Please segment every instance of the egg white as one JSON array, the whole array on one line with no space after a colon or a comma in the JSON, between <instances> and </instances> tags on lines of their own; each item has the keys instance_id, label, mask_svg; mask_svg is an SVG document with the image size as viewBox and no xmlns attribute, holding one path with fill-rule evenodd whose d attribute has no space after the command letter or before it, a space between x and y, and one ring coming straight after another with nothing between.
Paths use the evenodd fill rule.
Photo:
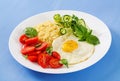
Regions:
<instances>
[{"instance_id":1,"label":"egg white","mask_svg":"<svg viewBox=\"0 0 120 81\"><path fill-rule=\"evenodd\" d=\"M94 49L95 49L94 45L89 44L86 42L79 42L78 39L79 38L77 38L73 35L69 35L71 36L61 36L55 39L52 44L53 48L53 50L58 52L60 55L62 60L63 59L67 59L68 60L68 64L76 64L86 60L91 56L92 56L93 52L94 54ZM78 46L78 48L71 52L64 52L62 49L62 47L63 43L67 41L68 40L73 40L77 42Z\"/></svg>"}]
</instances>

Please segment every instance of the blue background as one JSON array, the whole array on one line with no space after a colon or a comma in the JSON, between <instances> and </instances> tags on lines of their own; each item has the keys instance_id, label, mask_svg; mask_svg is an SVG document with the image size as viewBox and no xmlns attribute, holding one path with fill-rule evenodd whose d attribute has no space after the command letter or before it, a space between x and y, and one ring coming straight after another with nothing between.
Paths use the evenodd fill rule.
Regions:
<instances>
[{"instance_id":1,"label":"blue background","mask_svg":"<svg viewBox=\"0 0 120 81\"><path fill-rule=\"evenodd\" d=\"M120 0L73 0L0 0L0 81L120 81L120 4ZM8 46L9 37L12 31L20 22L29 17L36 14L43 12L54 10L62 10L60 9L71 10L76 10L86 12L95 16L102 20L109 28L111 32L112 36L112 43L110 48L104 58L103 58L98 62L92 66L86 69L72 73L66 74L61 74L57 75L53 74L46 74L33 71L28 69L24 67L14 60L14 59L11 55Z\"/></svg>"}]
</instances>

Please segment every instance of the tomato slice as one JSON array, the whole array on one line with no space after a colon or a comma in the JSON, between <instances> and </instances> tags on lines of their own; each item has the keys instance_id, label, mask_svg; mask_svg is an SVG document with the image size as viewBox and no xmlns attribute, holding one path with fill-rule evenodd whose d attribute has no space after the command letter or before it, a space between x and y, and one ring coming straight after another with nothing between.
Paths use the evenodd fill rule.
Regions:
<instances>
[{"instance_id":1,"label":"tomato slice","mask_svg":"<svg viewBox=\"0 0 120 81\"><path fill-rule=\"evenodd\" d=\"M50 67L49 66L49 61L51 57L49 54L47 54L41 53L43 54L39 54L38 59L38 63L41 67L46 68Z\"/></svg>"},{"instance_id":2,"label":"tomato slice","mask_svg":"<svg viewBox=\"0 0 120 81\"><path fill-rule=\"evenodd\" d=\"M27 47L27 44L23 44L22 47L23 48Z\"/></svg>"},{"instance_id":3,"label":"tomato slice","mask_svg":"<svg viewBox=\"0 0 120 81\"><path fill-rule=\"evenodd\" d=\"M26 42L24 41L28 39L28 37L24 34L22 35L21 35L19 39L20 43L24 44Z\"/></svg>"},{"instance_id":4,"label":"tomato slice","mask_svg":"<svg viewBox=\"0 0 120 81\"><path fill-rule=\"evenodd\" d=\"M28 60L30 60L32 62L37 62L38 58L38 56L32 55L33 56L28 56Z\"/></svg>"},{"instance_id":5,"label":"tomato slice","mask_svg":"<svg viewBox=\"0 0 120 81\"><path fill-rule=\"evenodd\" d=\"M42 51L35 51L28 53L29 56L33 56L33 55L37 56L42 53L40 52Z\"/></svg>"},{"instance_id":6,"label":"tomato slice","mask_svg":"<svg viewBox=\"0 0 120 81\"><path fill-rule=\"evenodd\" d=\"M29 44L27 45L33 44L31 45L39 43L38 42L38 37L32 37L34 38L30 38L25 40L25 44Z\"/></svg>"},{"instance_id":7,"label":"tomato slice","mask_svg":"<svg viewBox=\"0 0 120 81\"><path fill-rule=\"evenodd\" d=\"M60 60L55 58L51 58L49 62L50 67L53 68L59 68L63 66L64 65L59 62Z\"/></svg>"},{"instance_id":8,"label":"tomato slice","mask_svg":"<svg viewBox=\"0 0 120 81\"><path fill-rule=\"evenodd\" d=\"M34 51L35 49L35 47L33 46L27 46L21 49L21 51L22 54L27 54Z\"/></svg>"},{"instance_id":9,"label":"tomato slice","mask_svg":"<svg viewBox=\"0 0 120 81\"><path fill-rule=\"evenodd\" d=\"M58 52L54 51L53 50L52 55L53 57L59 60L61 59L60 54Z\"/></svg>"},{"instance_id":10,"label":"tomato slice","mask_svg":"<svg viewBox=\"0 0 120 81\"><path fill-rule=\"evenodd\" d=\"M46 50L48 44L45 42L44 42L40 45L42 46L37 47L36 50L42 51Z\"/></svg>"}]
</instances>

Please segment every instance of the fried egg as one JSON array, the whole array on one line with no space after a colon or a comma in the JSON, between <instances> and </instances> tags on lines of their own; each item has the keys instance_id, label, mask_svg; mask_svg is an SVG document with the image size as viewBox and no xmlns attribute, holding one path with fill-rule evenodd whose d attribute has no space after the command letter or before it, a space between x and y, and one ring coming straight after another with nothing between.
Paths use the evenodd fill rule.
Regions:
<instances>
[{"instance_id":1,"label":"fried egg","mask_svg":"<svg viewBox=\"0 0 120 81\"><path fill-rule=\"evenodd\" d=\"M68 60L68 64L76 64L82 62L86 60L91 56L92 56L93 52L94 54L94 49L95 49L94 45L92 45L86 42L82 42L78 41L78 38L73 35L69 35L71 36L61 36L55 39L52 44L53 48L53 50L58 52L60 55L62 60L63 59L67 59Z\"/></svg>"}]
</instances>

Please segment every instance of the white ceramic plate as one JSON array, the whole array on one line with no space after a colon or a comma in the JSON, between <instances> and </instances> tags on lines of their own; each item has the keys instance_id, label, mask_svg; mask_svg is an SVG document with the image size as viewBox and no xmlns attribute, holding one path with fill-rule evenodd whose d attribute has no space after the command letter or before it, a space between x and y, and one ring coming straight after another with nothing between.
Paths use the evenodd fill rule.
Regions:
<instances>
[{"instance_id":1,"label":"white ceramic plate","mask_svg":"<svg viewBox=\"0 0 120 81\"><path fill-rule=\"evenodd\" d=\"M9 41L9 48L12 55L15 59L17 61L24 66L32 70L45 73L58 74L64 73L68 73L78 71L88 67L94 64L102 58L107 52L111 44L111 34L107 26L100 20L94 16L91 15L83 12L67 10L60 10L56 11L51 11L43 13L41 13L37 15L31 17L25 20L18 25L13 31L10 36ZM35 26L36 25L42 22L50 20L53 20L53 15L55 14L58 13L62 15L67 14L73 15L71 14L73 14L79 17L79 18L83 18L86 22L87 25L92 29L94 34L100 39L100 44L95 47L95 51L93 55L87 60L81 63L71 66L68 68L50 69L52 68L48 69L44 69L42 68L37 64L33 63L25 59L20 52L21 47L21 43L20 45L18 38L19 40L20 35L24 34L23 33L23 30L27 27Z\"/></svg>"}]
</instances>

